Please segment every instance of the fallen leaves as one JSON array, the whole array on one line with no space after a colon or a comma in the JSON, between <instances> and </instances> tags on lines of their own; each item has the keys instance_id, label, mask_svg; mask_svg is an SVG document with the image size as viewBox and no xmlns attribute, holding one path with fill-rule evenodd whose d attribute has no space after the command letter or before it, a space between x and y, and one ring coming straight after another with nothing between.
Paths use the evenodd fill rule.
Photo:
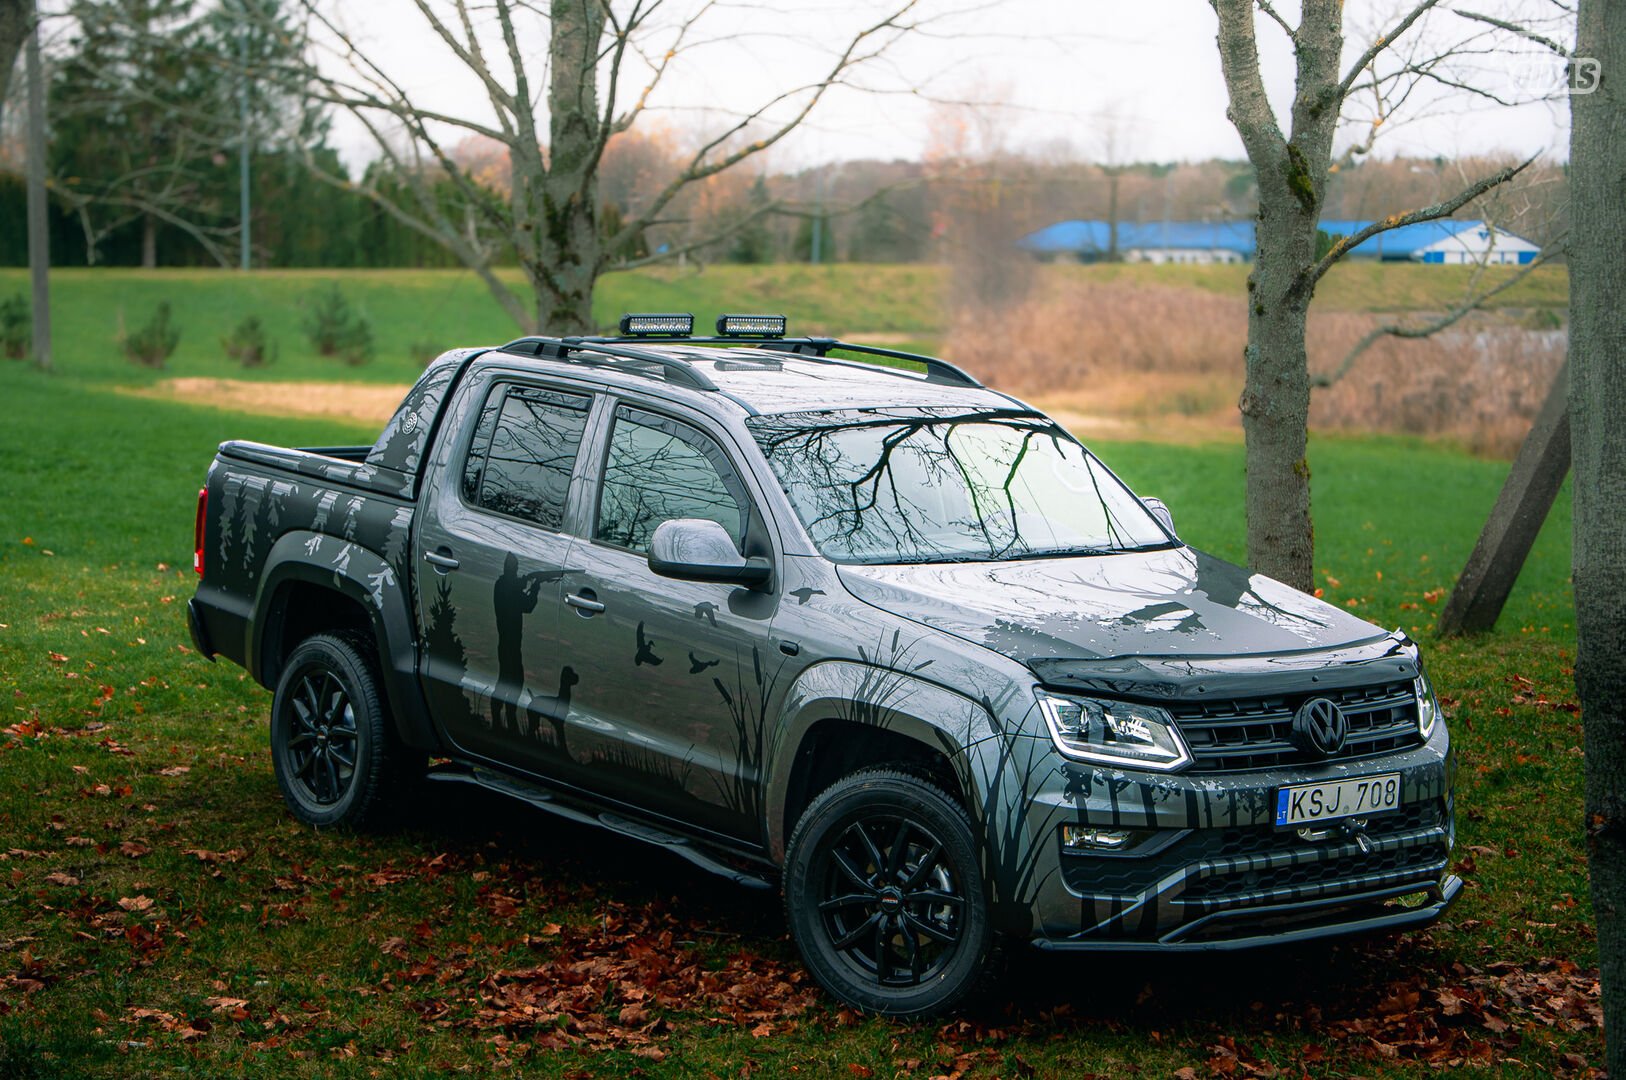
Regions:
<instances>
[{"instance_id":1,"label":"fallen leaves","mask_svg":"<svg viewBox=\"0 0 1626 1080\"><path fill-rule=\"evenodd\" d=\"M627 908L613 903L587 927L547 924L531 944L554 954L551 962L493 971L478 982L472 1027L537 1033L526 1042L533 1047L623 1048L653 1058L654 1040L671 1031L671 1014L698 1011L714 1022L735 1024L759 1039L792 1030L819 995L801 967L771 960L742 948L716 967L692 944L693 930L663 911ZM431 957L396 974L395 981L444 980L448 969L472 965L471 958ZM407 942L393 937L381 947L388 956L405 957Z\"/></svg>"},{"instance_id":2,"label":"fallen leaves","mask_svg":"<svg viewBox=\"0 0 1626 1080\"><path fill-rule=\"evenodd\" d=\"M180 855L194 857L200 862L207 864L234 863L240 862L248 854L242 849L234 848L223 852L194 848L181 850Z\"/></svg>"}]
</instances>

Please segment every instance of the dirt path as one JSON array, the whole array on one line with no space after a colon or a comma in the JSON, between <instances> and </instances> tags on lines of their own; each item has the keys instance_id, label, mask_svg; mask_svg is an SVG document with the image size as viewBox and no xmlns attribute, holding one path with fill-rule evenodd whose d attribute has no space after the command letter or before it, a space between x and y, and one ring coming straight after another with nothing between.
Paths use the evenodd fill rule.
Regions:
<instances>
[{"instance_id":1,"label":"dirt path","mask_svg":"<svg viewBox=\"0 0 1626 1080\"><path fill-rule=\"evenodd\" d=\"M408 388L404 385L377 385L335 382L268 382L206 377L184 377L165 380L146 388L129 388L122 391L138 396L212 406L217 408L267 415L341 419L381 427L399 404Z\"/></svg>"}]
</instances>

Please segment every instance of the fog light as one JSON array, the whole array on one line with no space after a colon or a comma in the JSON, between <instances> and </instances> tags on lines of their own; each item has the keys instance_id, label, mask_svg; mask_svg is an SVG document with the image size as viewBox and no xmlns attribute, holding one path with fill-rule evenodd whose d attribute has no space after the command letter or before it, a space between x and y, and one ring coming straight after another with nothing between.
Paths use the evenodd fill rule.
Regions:
<instances>
[{"instance_id":1,"label":"fog light","mask_svg":"<svg viewBox=\"0 0 1626 1080\"><path fill-rule=\"evenodd\" d=\"M1064 848L1077 851L1122 851L1134 845L1141 834L1141 830L1106 828L1095 826L1064 824L1061 829Z\"/></svg>"}]
</instances>

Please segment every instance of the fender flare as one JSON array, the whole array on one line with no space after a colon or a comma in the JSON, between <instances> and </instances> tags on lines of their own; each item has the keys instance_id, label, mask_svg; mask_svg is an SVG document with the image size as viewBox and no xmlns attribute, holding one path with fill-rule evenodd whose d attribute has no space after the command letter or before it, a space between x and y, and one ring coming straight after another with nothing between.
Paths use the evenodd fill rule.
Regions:
<instances>
[{"instance_id":1,"label":"fender flare","mask_svg":"<svg viewBox=\"0 0 1626 1080\"><path fill-rule=\"evenodd\" d=\"M1000 731L996 719L985 704L915 676L855 661L831 660L817 663L804 670L787 690L780 709L780 721L769 751L764 779L765 838L773 861L782 862L789 833L785 817L795 763L808 734L820 723L833 720L862 725L902 736L948 758L976 815L981 798L976 770L970 768L964 751Z\"/></svg>"},{"instance_id":2,"label":"fender flare","mask_svg":"<svg viewBox=\"0 0 1626 1080\"><path fill-rule=\"evenodd\" d=\"M281 635L282 615L273 605L279 589L292 582L303 582L336 592L355 602L368 613L378 651L377 659L386 697L401 738L407 745L432 752L441 747L417 678L416 622L408 601L409 591L393 566L379 554L357 543L307 530L293 530L280 535L267 554L255 598L246 652L250 676L266 686L277 676L267 650Z\"/></svg>"}]
</instances>

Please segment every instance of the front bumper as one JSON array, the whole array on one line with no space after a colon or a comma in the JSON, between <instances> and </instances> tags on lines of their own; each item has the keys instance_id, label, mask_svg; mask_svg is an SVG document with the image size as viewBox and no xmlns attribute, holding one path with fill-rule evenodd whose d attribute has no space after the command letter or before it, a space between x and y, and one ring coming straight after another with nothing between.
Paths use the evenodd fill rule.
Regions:
<instances>
[{"instance_id":1,"label":"front bumper","mask_svg":"<svg viewBox=\"0 0 1626 1080\"><path fill-rule=\"evenodd\" d=\"M995 888L1015 903L1005 906L1038 947L1057 950L1201 951L1233 949L1421 926L1439 917L1461 892L1462 882L1448 873L1454 837L1453 768L1448 736L1442 723L1427 742L1403 751L1318 766L1170 776L1113 772L1061 761L1051 750L1045 767L1026 767L1030 800L1022 813L1025 847L1017 879L1008 857L994 869ZM1273 824L1275 793L1283 785L1342 779L1389 772L1401 774L1402 795L1399 810L1369 819L1363 828L1309 836ZM1125 853L1080 853L1062 846L1062 824L1146 830L1144 842Z\"/></svg>"}]
</instances>

